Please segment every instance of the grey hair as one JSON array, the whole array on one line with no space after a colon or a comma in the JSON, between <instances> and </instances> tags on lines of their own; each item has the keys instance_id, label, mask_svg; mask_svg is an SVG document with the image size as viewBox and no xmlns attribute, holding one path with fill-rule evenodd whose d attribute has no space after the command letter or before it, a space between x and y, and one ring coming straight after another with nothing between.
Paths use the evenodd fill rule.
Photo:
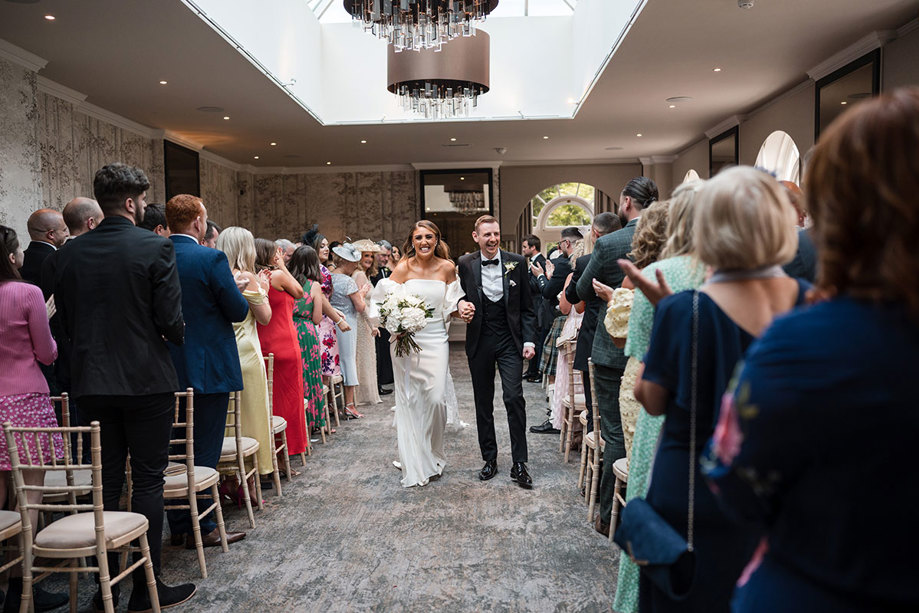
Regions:
<instances>
[{"instance_id":1,"label":"grey hair","mask_svg":"<svg viewBox=\"0 0 919 613\"><path fill-rule=\"evenodd\" d=\"M284 250L294 246L294 243L287 239L280 238L282 239L276 239L275 243L278 247Z\"/></svg>"},{"instance_id":2,"label":"grey hair","mask_svg":"<svg viewBox=\"0 0 919 613\"><path fill-rule=\"evenodd\" d=\"M377 241L377 245L384 249L391 250L392 248L392 244L388 241L384 239Z\"/></svg>"}]
</instances>

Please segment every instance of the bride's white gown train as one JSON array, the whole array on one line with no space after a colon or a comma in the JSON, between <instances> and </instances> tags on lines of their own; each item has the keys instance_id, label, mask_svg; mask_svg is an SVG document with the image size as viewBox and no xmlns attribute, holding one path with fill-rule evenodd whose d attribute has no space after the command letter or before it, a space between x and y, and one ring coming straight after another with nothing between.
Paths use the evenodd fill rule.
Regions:
<instances>
[{"instance_id":1,"label":"bride's white gown train","mask_svg":"<svg viewBox=\"0 0 919 613\"><path fill-rule=\"evenodd\" d=\"M415 333L413 338L421 350L402 357L395 356L394 343L391 347L393 365L395 400L395 420L400 461L403 475L401 482L403 487L422 486L427 484L432 476L442 474L446 461L444 451L444 432L447 421L446 391L449 372L449 347L446 323L464 293L458 281L447 284L440 280L412 279L401 284L411 293L421 297L435 312L427 320L425 328ZM378 283L371 296L372 314L378 313L377 306L400 284L384 278Z\"/></svg>"}]
</instances>

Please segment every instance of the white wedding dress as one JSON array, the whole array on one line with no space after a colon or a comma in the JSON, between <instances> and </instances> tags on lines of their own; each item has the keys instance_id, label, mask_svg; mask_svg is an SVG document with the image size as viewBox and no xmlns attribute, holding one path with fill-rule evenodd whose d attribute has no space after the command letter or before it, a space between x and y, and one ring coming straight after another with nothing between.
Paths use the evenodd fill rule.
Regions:
<instances>
[{"instance_id":1,"label":"white wedding dress","mask_svg":"<svg viewBox=\"0 0 919 613\"><path fill-rule=\"evenodd\" d=\"M400 461L403 475L401 482L403 487L422 486L427 484L431 477L442 474L446 461L444 451L444 432L447 421L447 393L449 374L449 350L447 323L463 293L458 280L448 284L438 280L412 279L402 284L407 291L422 298L434 311L423 329L415 333L413 338L421 349L403 357L396 357L393 343L390 348L392 355L395 398L395 421ZM388 279L382 279L371 294L371 318L378 318L378 307L399 284Z\"/></svg>"}]
</instances>

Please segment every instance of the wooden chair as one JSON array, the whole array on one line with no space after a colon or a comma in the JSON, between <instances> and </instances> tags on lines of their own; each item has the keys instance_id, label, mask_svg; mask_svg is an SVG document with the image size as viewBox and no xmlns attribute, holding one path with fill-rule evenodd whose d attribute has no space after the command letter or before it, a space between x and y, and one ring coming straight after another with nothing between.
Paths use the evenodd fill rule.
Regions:
<instances>
[{"instance_id":1,"label":"wooden chair","mask_svg":"<svg viewBox=\"0 0 919 613\"><path fill-rule=\"evenodd\" d=\"M255 527L254 514L247 484L251 477L254 481L259 510L263 509L261 482L259 477L258 452L260 445L259 441L253 438L242 436L240 392L232 392L230 396L226 430L220 458L218 464L218 470L234 470L240 485L240 496L244 500L251 529ZM247 471L246 464L246 458L252 458L252 468Z\"/></svg>"},{"instance_id":2,"label":"wooden chair","mask_svg":"<svg viewBox=\"0 0 919 613\"><path fill-rule=\"evenodd\" d=\"M212 512L216 514L217 526L223 552L229 552L224 521L218 490L219 474L216 469L194 465L194 391L190 387L184 392L175 392L174 419L169 460L185 463L185 471L171 476L165 476L164 494L166 510L187 510L191 517L193 536L196 547L199 566L203 578L207 578L207 571L200 525L200 520ZM209 491L212 497L211 503L206 509L199 511L197 498L200 493ZM181 422L180 401L184 397L186 402L184 421ZM169 503L172 499L180 502Z\"/></svg>"},{"instance_id":3,"label":"wooden chair","mask_svg":"<svg viewBox=\"0 0 919 613\"><path fill-rule=\"evenodd\" d=\"M274 354L270 353L265 359L269 401L268 406L269 417L273 436L274 452L272 456L273 468L277 476L275 483L280 495L280 476L277 456L283 453L282 457L285 465L286 477L290 483L292 474L289 455L287 451L288 447L286 431L288 426L288 422L284 418L273 414L273 388L274 366ZM277 442L280 437L280 443Z\"/></svg>"},{"instance_id":4,"label":"wooden chair","mask_svg":"<svg viewBox=\"0 0 919 613\"><path fill-rule=\"evenodd\" d=\"M57 491L47 490L43 497L43 502L47 504L66 502L74 506L77 502L76 497L90 494L92 487L92 470L58 471L52 471L46 474L44 484L49 487L58 486L62 488ZM69 395L65 392L58 396L51 397L52 402L61 404L61 426L65 428L71 428L71 422L69 404ZM82 435L64 438L65 453L72 456L73 446L75 440L77 461L82 461L84 449L84 441ZM62 489L66 487L71 487L74 489ZM82 489L75 488L80 485Z\"/></svg>"},{"instance_id":5,"label":"wooden chair","mask_svg":"<svg viewBox=\"0 0 919 613\"><path fill-rule=\"evenodd\" d=\"M32 606L33 585L54 572L70 572L70 597L71 611L77 611L77 572L98 572L103 606L107 613L114 613L112 587L143 565L152 611L160 611L155 579L147 538L148 520L143 515L127 512L103 511L100 425L94 421L89 427L49 428L14 428L8 421L3 426L11 461L13 481L19 502L22 547L23 583L20 613L26 613ZM77 470L90 470L92 475L92 504L54 505L31 503L27 496L31 492L57 491L61 486L26 485L23 472L27 470L42 470L48 472L71 472ZM69 435L90 433L91 464L74 463L70 455L63 452L61 460L56 457L64 446L55 444L53 436L56 432L66 439ZM73 511L38 532L33 539L33 528L29 513L33 511ZM112 578L108 564L108 553L140 551L141 557ZM35 559L63 560L60 566L35 566ZM80 559L94 556L97 566L80 566ZM49 451L50 460L44 460L43 449ZM130 547L132 540L139 540L139 547ZM74 489L81 486L63 486Z\"/></svg>"},{"instance_id":6,"label":"wooden chair","mask_svg":"<svg viewBox=\"0 0 919 613\"><path fill-rule=\"evenodd\" d=\"M330 382L332 406L335 419L335 426L340 428L340 420L339 416L340 410L345 406L343 378L341 374L331 376ZM327 420L327 427L331 429L331 422Z\"/></svg>"},{"instance_id":7,"label":"wooden chair","mask_svg":"<svg viewBox=\"0 0 919 613\"><path fill-rule=\"evenodd\" d=\"M567 340L564 344L568 369L568 381L569 385L568 396L562 400L563 410L563 421L560 433L559 453L564 449L564 462L568 463L572 443L574 426L578 414L586 409L586 399L584 394L576 394L576 382L574 364L575 343Z\"/></svg>"},{"instance_id":8,"label":"wooden chair","mask_svg":"<svg viewBox=\"0 0 919 613\"><path fill-rule=\"evenodd\" d=\"M321 442L326 445L326 430L330 422L329 405L329 395L330 389L324 382L322 386L323 394L323 408L322 410L326 426L318 428L321 438Z\"/></svg>"},{"instance_id":9,"label":"wooden chair","mask_svg":"<svg viewBox=\"0 0 919 613\"><path fill-rule=\"evenodd\" d=\"M582 423L585 427L585 432L582 445L581 468L580 472L586 487L585 494L585 500L588 504L588 521L593 520L593 513L597 498L598 485L605 442L602 436L602 429L596 402L592 414L592 422L593 428L592 432L586 432L586 411ZM588 364L592 398L596 398L594 367L592 359L588 358ZM579 478L579 488L583 480Z\"/></svg>"},{"instance_id":10,"label":"wooden chair","mask_svg":"<svg viewBox=\"0 0 919 613\"><path fill-rule=\"evenodd\" d=\"M625 506L625 498L628 479L629 467L627 458L620 458L613 463L612 469L615 476L615 480L610 524L609 537L611 543L613 540L613 536L616 526L620 509Z\"/></svg>"}]
</instances>

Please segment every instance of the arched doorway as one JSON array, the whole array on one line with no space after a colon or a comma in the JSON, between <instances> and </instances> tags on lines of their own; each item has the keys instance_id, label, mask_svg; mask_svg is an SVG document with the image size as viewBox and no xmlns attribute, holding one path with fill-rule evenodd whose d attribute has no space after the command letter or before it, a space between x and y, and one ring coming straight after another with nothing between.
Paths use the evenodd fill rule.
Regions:
<instances>
[{"instance_id":1,"label":"arched doorway","mask_svg":"<svg viewBox=\"0 0 919 613\"><path fill-rule=\"evenodd\" d=\"M796 184L800 184L801 167L799 150L791 136L783 131L779 130L771 133L764 141L760 149L755 162L755 166L775 174L776 179L790 181Z\"/></svg>"}]
</instances>

